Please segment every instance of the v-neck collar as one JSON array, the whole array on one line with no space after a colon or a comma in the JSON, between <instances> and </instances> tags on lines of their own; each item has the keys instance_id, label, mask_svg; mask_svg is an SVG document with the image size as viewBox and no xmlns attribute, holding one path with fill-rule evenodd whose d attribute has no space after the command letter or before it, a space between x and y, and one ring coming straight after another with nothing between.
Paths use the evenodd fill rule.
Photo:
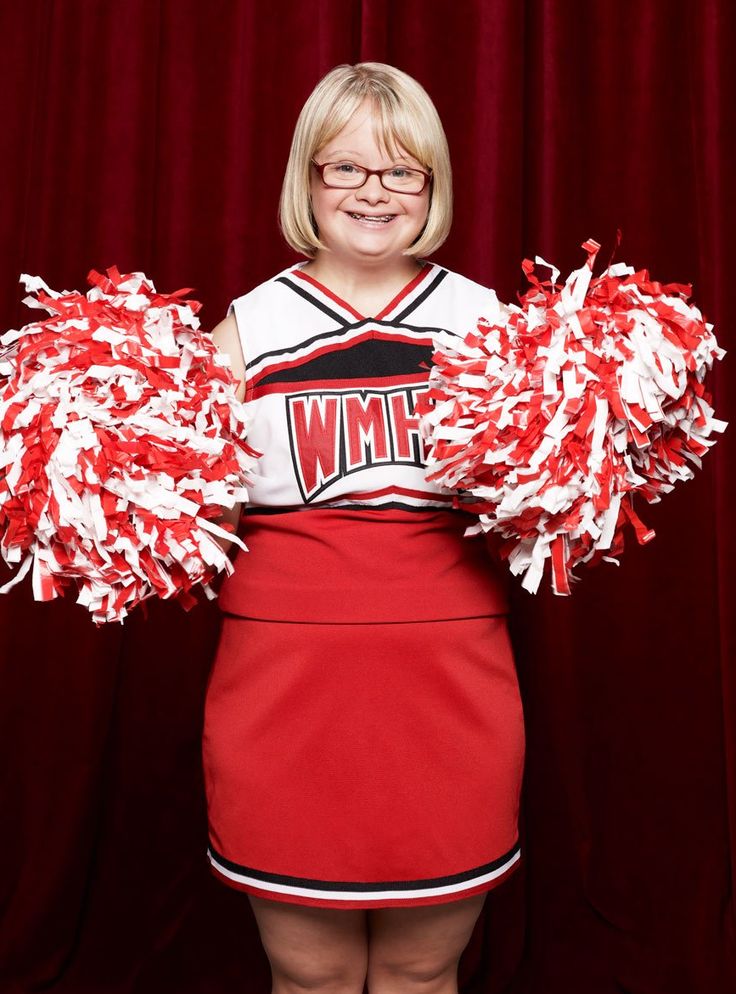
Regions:
<instances>
[{"instance_id":1,"label":"v-neck collar","mask_svg":"<svg viewBox=\"0 0 736 994\"><path fill-rule=\"evenodd\" d=\"M301 267L307 263L298 263L289 271L291 275L295 276L311 284L323 294L328 297L360 321L383 319L389 315L407 295L411 293L419 284L425 280L434 267L433 263L424 261L421 269L377 314L370 316L362 314L348 302L335 293L310 274L303 272Z\"/></svg>"}]
</instances>

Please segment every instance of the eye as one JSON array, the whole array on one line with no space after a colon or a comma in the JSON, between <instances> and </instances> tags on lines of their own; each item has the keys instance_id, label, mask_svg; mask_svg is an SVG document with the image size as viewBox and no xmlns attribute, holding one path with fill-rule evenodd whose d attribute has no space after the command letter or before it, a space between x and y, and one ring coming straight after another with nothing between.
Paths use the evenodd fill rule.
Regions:
<instances>
[{"instance_id":1,"label":"eye","mask_svg":"<svg viewBox=\"0 0 736 994\"><path fill-rule=\"evenodd\" d=\"M335 170L349 175L353 172L358 171L354 163L350 162L343 162L335 165Z\"/></svg>"},{"instance_id":2,"label":"eye","mask_svg":"<svg viewBox=\"0 0 736 994\"><path fill-rule=\"evenodd\" d=\"M403 167L395 167L390 170L390 174L394 177L400 179L412 174L414 170L407 169Z\"/></svg>"}]
</instances>

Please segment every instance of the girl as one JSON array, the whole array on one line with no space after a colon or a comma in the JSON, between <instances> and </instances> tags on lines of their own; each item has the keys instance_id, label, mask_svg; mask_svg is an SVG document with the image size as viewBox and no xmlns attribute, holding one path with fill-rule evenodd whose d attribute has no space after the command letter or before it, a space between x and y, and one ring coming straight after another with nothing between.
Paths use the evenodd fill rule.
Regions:
<instances>
[{"instance_id":1,"label":"girl","mask_svg":"<svg viewBox=\"0 0 736 994\"><path fill-rule=\"evenodd\" d=\"M451 223L451 174L446 137L431 99L415 80L389 65L364 63L334 68L317 86L298 117L282 191L279 222L288 243L305 258L234 301L212 336L228 356L252 419L248 440L263 453L242 526L249 552L237 555L235 573L222 586L223 629L207 691L203 748L213 873L224 883L248 893L272 971L275 994L297 989L382 994L410 991L456 992L458 962L488 892L519 866L518 813L524 755L523 713L505 619L507 600L483 538L462 535L474 518L425 477L426 456L413 413L416 398L426 387L435 328L465 334L498 306L494 292L426 259L446 239Z\"/></svg>"}]
</instances>

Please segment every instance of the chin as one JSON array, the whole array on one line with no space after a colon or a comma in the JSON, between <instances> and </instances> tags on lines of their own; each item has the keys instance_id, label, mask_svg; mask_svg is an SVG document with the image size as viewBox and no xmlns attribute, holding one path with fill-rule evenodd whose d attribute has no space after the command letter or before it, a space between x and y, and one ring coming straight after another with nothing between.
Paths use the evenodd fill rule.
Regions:
<instances>
[{"instance_id":1,"label":"chin","mask_svg":"<svg viewBox=\"0 0 736 994\"><path fill-rule=\"evenodd\" d=\"M372 249L369 247L358 247L350 254L356 257L365 259L370 258L386 258L399 257L404 250L403 246L385 247L384 248L376 247Z\"/></svg>"},{"instance_id":2,"label":"chin","mask_svg":"<svg viewBox=\"0 0 736 994\"><path fill-rule=\"evenodd\" d=\"M394 254L406 251L417 239L417 234L389 241L371 237L371 232L362 237L356 237L349 240L342 240L341 243L344 248L354 247L361 252Z\"/></svg>"},{"instance_id":3,"label":"chin","mask_svg":"<svg viewBox=\"0 0 736 994\"><path fill-rule=\"evenodd\" d=\"M378 244L370 238L347 241L343 239L325 242L328 248L335 256L351 257L363 257L390 256L405 250L403 245Z\"/></svg>"}]
</instances>

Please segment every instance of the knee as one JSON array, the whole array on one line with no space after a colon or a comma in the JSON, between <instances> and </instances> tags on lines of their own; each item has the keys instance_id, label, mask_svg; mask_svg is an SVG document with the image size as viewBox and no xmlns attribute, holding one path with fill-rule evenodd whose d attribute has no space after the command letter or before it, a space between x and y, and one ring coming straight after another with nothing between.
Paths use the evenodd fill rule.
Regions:
<instances>
[{"instance_id":1,"label":"knee","mask_svg":"<svg viewBox=\"0 0 736 994\"><path fill-rule=\"evenodd\" d=\"M365 975L359 975L354 969L348 967L341 969L298 971L283 972L272 967L272 994L363 994L365 981Z\"/></svg>"},{"instance_id":2,"label":"knee","mask_svg":"<svg viewBox=\"0 0 736 994\"><path fill-rule=\"evenodd\" d=\"M371 958L368 963L367 980L369 994L452 994L457 991L457 982L458 960L414 959L399 961Z\"/></svg>"},{"instance_id":3,"label":"knee","mask_svg":"<svg viewBox=\"0 0 736 994\"><path fill-rule=\"evenodd\" d=\"M311 959L303 957L299 963L291 962L287 964L271 962L271 967L273 987L272 994L363 994L366 975L366 964L349 960L325 960L318 958Z\"/></svg>"},{"instance_id":4,"label":"knee","mask_svg":"<svg viewBox=\"0 0 736 994\"><path fill-rule=\"evenodd\" d=\"M257 921L263 946L271 967L274 994L363 994L368 959L366 916L364 911L308 907L260 898L251 895L250 899Z\"/></svg>"}]
</instances>

